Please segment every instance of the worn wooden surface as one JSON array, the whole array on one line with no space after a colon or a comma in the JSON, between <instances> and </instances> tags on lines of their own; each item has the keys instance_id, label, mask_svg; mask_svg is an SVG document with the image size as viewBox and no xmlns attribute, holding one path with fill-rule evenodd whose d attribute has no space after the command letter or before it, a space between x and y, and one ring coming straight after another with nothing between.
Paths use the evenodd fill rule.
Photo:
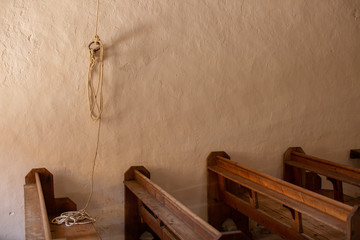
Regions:
<instances>
[{"instance_id":1,"label":"worn wooden surface","mask_svg":"<svg viewBox=\"0 0 360 240\"><path fill-rule=\"evenodd\" d=\"M284 180L305 188L316 191L321 189L321 179L319 175L318 178L317 183L311 181L308 177L309 174L321 175L326 177L333 185L333 198L341 202L344 202L343 186L343 182L360 187L360 169L355 168L336 163L305 154L305 153L301 147L290 147L284 154L284 163L283 176Z\"/></svg>"},{"instance_id":2,"label":"worn wooden surface","mask_svg":"<svg viewBox=\"0 0 360 240\"><path fill-rule=\"evenodd\" d=\"M341 226L347 219L348 214L352 208L348 206L333 200L319 195L315 193L289 183L238 164L222 157L218 157L218 161L216 166L209 166L208 169L236 182L246 187L254 190L266 196L282 203L286 205L291 202L294 205L295 209L299 211L311 208L313 213L318 215L320 221L323 215L319 212L325 212L330 218L334 219L334 227Z\"/></svg>"},{"instance_id":3,"label":"worn wooden surface","mask_svg":"<svg viewBox=\"0 0 360 240\"><path fill-rule=\"evenodd\" d=\"M67 228L65 225L58 225L50 224L50 218L57 216L62 212L76 210L76 204L68 198L54 198L53 176L49 171L44 168L39 168L37 169L32 169L25 178L24 193L25 221L25 239L30 240L55 239L81 240L90 239L88 240L100 239L100 237L92 224L80 225L75 225ZM47 238L46 233L43 229L49 229Z\"/></svg>"},{"instance_id":4,"label":"worn wooden surface","mask_svg":"<svg viewBox=\"0 0 360 240\"><path fill-rule=\"evenodd\" d=\"M48 213L51 214L55 212L56 211L55 206L54 188L53 179L53 175L47 169L43 168L35 168L30 171L25 177L25 184L31 184L36 183L36 173L40 174L39 175L42 188L44 195L43 195Z\"/></svg>"},{"instance_id":5,"label":"worn wooden surface","mask_svg":"<svg viewBox=\"0 0 360 240\"><path fill-rule=\"evenodd\" d=\"M360 205L360 197L356 197L356 198L345 194L343 195L344 203L351 206ZM321 189L314 191L317 193L330 198L334 198L334 191L329 189Z\"/></svg>"},{"instance_id":6,"label":"worn wooden surface","mask_svg":"<svg viewBox=\"0 0 360 240\"><path fill-rule=\"evenodd\" d=\"M352 207L281 180L245 167L232 161L220 154L220 155L208 162L208 171L219 175L247 189L246 200L237 193L232 192L226 187L219 185L219 200L253 219L262 225L286 239L342 239L353 240L358 239L359 229L354 227L358 222L360 212L356 207ZM279 216L280 211L263 199L268 199L285 209L288 217ZM326 226L325 232L330 235L318 237L321 231L321 226ZM255 197L254 191L260 196Z\"/></svg>"},{"instance_id":7,"label":"worn wooden surface","mask_svg":"<svg viewBox=\"0 0 360 240\"><path fill-rule=\"evenodd\" d=\"M308 236L310 239L323 240L338 240L345 239L345 234L330 227L316 220L309 216L303 215L302 217L303 229L304 235ZM291 212L285 207L281 204L273 200L262 195L259 195L259 205L261 210L270 216L279 220L285 223L290 226L292 223L292 219ZM265 240L266 239L282 239L280 236L267 230L260 226L258 226L252 231L254 240L259 239ZM248 198L245 194L242 198Z\"/></svg>"},{"instance_id":8,"label":"worn wooden surface","mask_svg":"<svg viewBox=\"0 0 360 240\"><path fill-rule=\"evenodd\" d=\"M47 240L51 240L50 226L49 225L48 216L45 203L44 196L41 183L40 181L40 177L38 172L35 172L36 186L38 192L39 200L38 204L40 205L41 222L42 222L45 238Z\"/></svg>"},{"instance_id":9,"label":"worn wooden surface","mask_svg":"<svg viewBox=\"0 0 360 240\"><path fill-rule=\"evenodd\" d=\"M25 227L25 233L26 239L31 240L37 240L35 239L41 240L45 239L45 236L42 223L41 215L39 214L34 214L36 213L40 213L40 209L38 192L35 183L31 184L26 184L24 187L24 193Z\"/></svg>"},{"instance_id":10,"label":"worn wooden surface","mask_svg":"<svg viewBox=\"0 0 360 240\"><path fill-rule=\"evenodd\" d=\"M162 204L183 221L188 224L192 231L199 235L205 239L214 239L220 236L219 232L213 228L207 223L199 217L193 213L186 207L165 191L155 184L148 178L139 172L140 171L135 170L135 180L139 183L153 196Z\"/></svg>"},{"instance_id":11,"label":"worn wooden surface","mask_svg":"<svg viewBox=\"0 0 360 240\"><path fill-rule=\"evenodd\" d=\"M241 191L236 184L232 184L228 182L221 176L213 172L209 171L207 173L207 200L208 222L217 229L221 232L221 225L227 218L231 218L235 222L237 229L241 230L242 234L242 239L247 239L252 237L249 231L249 220L247 216L238 211L234 211L234 209L224 203L222 194L220 190L224 188L225 184L229 188L234 192ZM216 157L217 156L221 156L229 158L227 154L223 152L213 152L207 159L208 164L212 164ZM233 239L238 239L240 236L233 236ZM227 239L232 239L229 235Z\"/></svg>"},{"instance_id":12,"label":"worn wooden surface","mask_svg":"<svg viewBox=\"0 0 360 240\"><path fill-rule=\"evenodd\" d=\"M96 230L93 224L74 225L70 227L66 227L64 224L60 225L58 225L50 224L52 239L57 239L78 240L97 240L101 239Z\"/></svg>"},{"instance_id":13,"label":"worn wooden surface","mask_svg":"<svg viewBox=\"0 0 360 240\"><path fill-rule=\"evenodd\" d=\"M132 167L125 174L125 207L130 206L134 211L130 212L125 209L126 213L125 220L125 240L134 239L143 232L139 232L138 226L129 224L138 222L140 220L145 223L155 232L160 239L182 239L186 240L191 239L225 239L231 239L231 234L223 235L209 224L194 214L187 208L166 192L150 180L145 174L149 175L147 171L142 167ZM237 231L232 234L238 236L242 234L242 231Z\"/></svg>"},{"instance_id":14,"label":"worn wooden surface","mask_svg":"<svg viewBox=\"0 0 360 240\"><path fill-rule=\"evenodd\" d=\"M161 224L158 224L160 220L164 227L170 230L177 236L181 239L192 239L196 240L205 239L199 234L194 231L194 229L179 217L172 211L163 204L152 195L142 186L135 181L126 182L126 186L137 196L139 197L146 207L150 209L155 215L155 217L146 210L144 206L141 206L140 210L141 214L140 215L146 223L150 223L150 226L158 235L161 239L163 232L162 234ZM154 221L145 221L150 219ZM151 226L156 226L155 228Z\"/></svg>"}]
</instances>

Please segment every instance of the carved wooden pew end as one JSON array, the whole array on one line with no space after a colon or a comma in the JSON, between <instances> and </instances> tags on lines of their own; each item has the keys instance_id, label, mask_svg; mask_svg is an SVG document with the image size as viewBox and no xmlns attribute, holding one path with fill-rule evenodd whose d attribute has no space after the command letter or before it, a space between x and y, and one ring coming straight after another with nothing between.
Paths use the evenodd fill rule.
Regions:
<instances>
[{"instance_id":1,"label":"carved wooden pew end","mask_svg":"<svg viewBox=\"0 0 360 240\"><path fill-rule=\"evenodd\" d=\"M37 168L31 170L25 177L24 193L25 221L25 239L30 240L35 240L46 239L44 240L57 239L98 240L100 238L93 225L94 224L76 225L69 227L62 225L52 225L49 220L63 212L76 210L76 205L70 198L54 198L54 191L53 176L46 168Z\"/></svg>"}]
</instances>

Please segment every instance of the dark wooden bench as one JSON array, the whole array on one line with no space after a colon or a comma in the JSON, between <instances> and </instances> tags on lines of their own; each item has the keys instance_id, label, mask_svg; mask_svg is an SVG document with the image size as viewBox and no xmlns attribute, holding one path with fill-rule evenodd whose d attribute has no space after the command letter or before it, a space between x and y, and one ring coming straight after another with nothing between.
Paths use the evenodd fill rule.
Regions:
<instances>
[{"instance_id":1,"label":"dark wooden bench","mask_svg":"<svg viewBox=\"0 0 360 240\"><path fill-rule=\"evenodd\" d=\"M360 239L360 211L357 206L353 207L326 197L290 183L270 176L254 170L232 161L228 155L224 152L212 152L207 159L208 183L208 211L209 223L215 222L219 219L223 218L223 207L230 207L245 215L285 239L342 239L351 240ZM284 213L284 209L288 212L288 216ZM282 211L283 215L278 214ZM272 201L272 205L268 204Z\"/></svg>"},{"instance_id":2,"label":"dark wooden bench","mask_svg":"<svg viewBox=\"0 0 360 240\"><path fill-rule=\"evenodd\" d=\"M333 195L333 198L344 203L343 183L347 183L355 186L360 187L360 169L355 168L336 163L329 161L305 154L305 153L301 147L290 147L284 154L283 178L287 181L310 190L328 195ZM333 184L333 189L331 192L322 189L321 179L320 175L324 176Z\"/></svg>"},{"instance_id":3,"label":"dark wooden bench","mask_svg":"<svg viewBox=\"0 0 360 240\"><path fill-rule=\"evenodd\" d=\"M54 198L54 191L53 176L46 168L36 168L38 169L33 169L25 176L24 195L25 219L25 239L30 240L41 240L43 239L48 240L52 239L83 240L87 239L90 240L98 240L100 238L92 224L78 225L74 225L70 227L66 227L65 225L52 225L49 220L63 212L76 210L76 204L68 198Z\"/></svg>"},{"instance_id":4,"label":"dark wooden bench","mask_svg":"<svg viewBox=\"0 0 360 240\"><path fill-rule=\"evenodd\" d=\"M197 240L204 239L209 240L222 239L251 239L241 231L226 232L222 233L200 218L162 189L150 180L150 173L142 166L133 166L124 174L125 198L125 240L137 240L144 231L150 231L156 234L156 239L173 240L179 239L188 240Z\"/></svg>"}]
</instances>

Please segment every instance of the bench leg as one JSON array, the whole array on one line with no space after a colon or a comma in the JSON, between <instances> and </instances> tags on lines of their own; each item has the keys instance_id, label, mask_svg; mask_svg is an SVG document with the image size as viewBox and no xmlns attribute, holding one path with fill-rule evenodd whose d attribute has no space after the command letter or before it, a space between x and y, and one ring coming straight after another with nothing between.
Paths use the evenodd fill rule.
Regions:
<instances>
[{"instance_id":1,"label":"bench leg","mask_svg":"<svg viewBox=\"0 0 360 240\"><path fill-rule=\"evenodd\" d=\"M302 215L301 213L295 210L284 205L282 205L286 208L291 212L292 220L292 226L294 230L300 233L303 233Z\"/></svg>"},{"instance_id":2,"label":"bench leg","mask_svg":"<svg viewBox=\"0 0 360 240\"><path fill-rule=\"evenodd\" d=\"M125 239L128 240L138 240L141 235L146 229L145 225L142 223L140 218L139 211L139 204L138 199L126 186L125 189Z\"/></svg>"},{"instance_id":3,"label":"bench leg","mask_svg":"<svg viewBox=\"0 0 360 240\"><path fill-rule=\"evenodd\" d=\"M294 177L295 179L294 184L301 187L305 188L305 181L306 177L305 170L303 169L298 168L294 167L293 166Z\"/></svg>"},{"instance_id":4,"label":"bench leg","mask_svg":"<svg viewBox=\"0 0 360 240\"><path fill-rule=\"evenodd\" d=\"M216 174L208 170L208 179L207 186L208 194L207 198L208 204L208 221L212 226L221 231L221 225L227 218L231 218L236 224L238 229L242 231L250 240L251 236L249 229L249 218L224 203L222 197L223 199L221 192L226 190L226 184L223 177Z\"/></svg>"},{"instance_id":5,"label":"bench leg","mask_svg":"<svg viewBox=\"0 0 360 240\"><path fill-rule=\"evenodd\" d=\"M283 179L286 181L301 187L305 188L306 177L306 173L305 170L296 167L285 165L284 164L283 173Z\"/></svg>"},{"instance_id":6,"label":"bench leg","mask_svg":"<svg viewBox=\"0 0 360 240\"><path fill-rule=\"evenodd\" d=\"M331 178L328 177L327 180L328 180L333 184L334 192L334 199L341 202L344 202L343 193L343 188L342 181L341 181Z\"/></svg>"}]
</instances>

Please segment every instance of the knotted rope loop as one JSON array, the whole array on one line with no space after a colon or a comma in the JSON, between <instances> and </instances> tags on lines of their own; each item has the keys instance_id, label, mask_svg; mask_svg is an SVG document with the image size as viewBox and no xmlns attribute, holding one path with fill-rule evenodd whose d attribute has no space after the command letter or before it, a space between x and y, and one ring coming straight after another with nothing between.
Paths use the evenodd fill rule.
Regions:
<instances>
[{"instance_id":1,"label":"knotted rope loop","mask_svg":"<svg viewBox=\"0 0 360 240\"><path fill-rule=\"evenodd\" d=\"M102 86L103 82L103 44L98 35L95 35L94 40L88 45L90 56L90 62L88 76L88 92L89 104L90 116L93 121L98 121L101 117L103 106ZM96 62L98 65L98 77L97 88L95 89L93 80L92 76L94 68ZM97 55L98 50L99 54ZM92 46L95 45L95 47Z\"/></svg>"},{"instance_id":2,"label":"knotted rope loop","mask_svg":"<svg viewBox=\"0 0 360 240\"><path fill-rule=\"evenodd\" d=\"M88 46L89 50L95 53L96 52L101 49L102 44L103 45L98 35L95 35L94 40L91 42L90 43ZM92 45L95 44L97 45L96 48L92 48Z\"/></svg>"}]
</instances>

